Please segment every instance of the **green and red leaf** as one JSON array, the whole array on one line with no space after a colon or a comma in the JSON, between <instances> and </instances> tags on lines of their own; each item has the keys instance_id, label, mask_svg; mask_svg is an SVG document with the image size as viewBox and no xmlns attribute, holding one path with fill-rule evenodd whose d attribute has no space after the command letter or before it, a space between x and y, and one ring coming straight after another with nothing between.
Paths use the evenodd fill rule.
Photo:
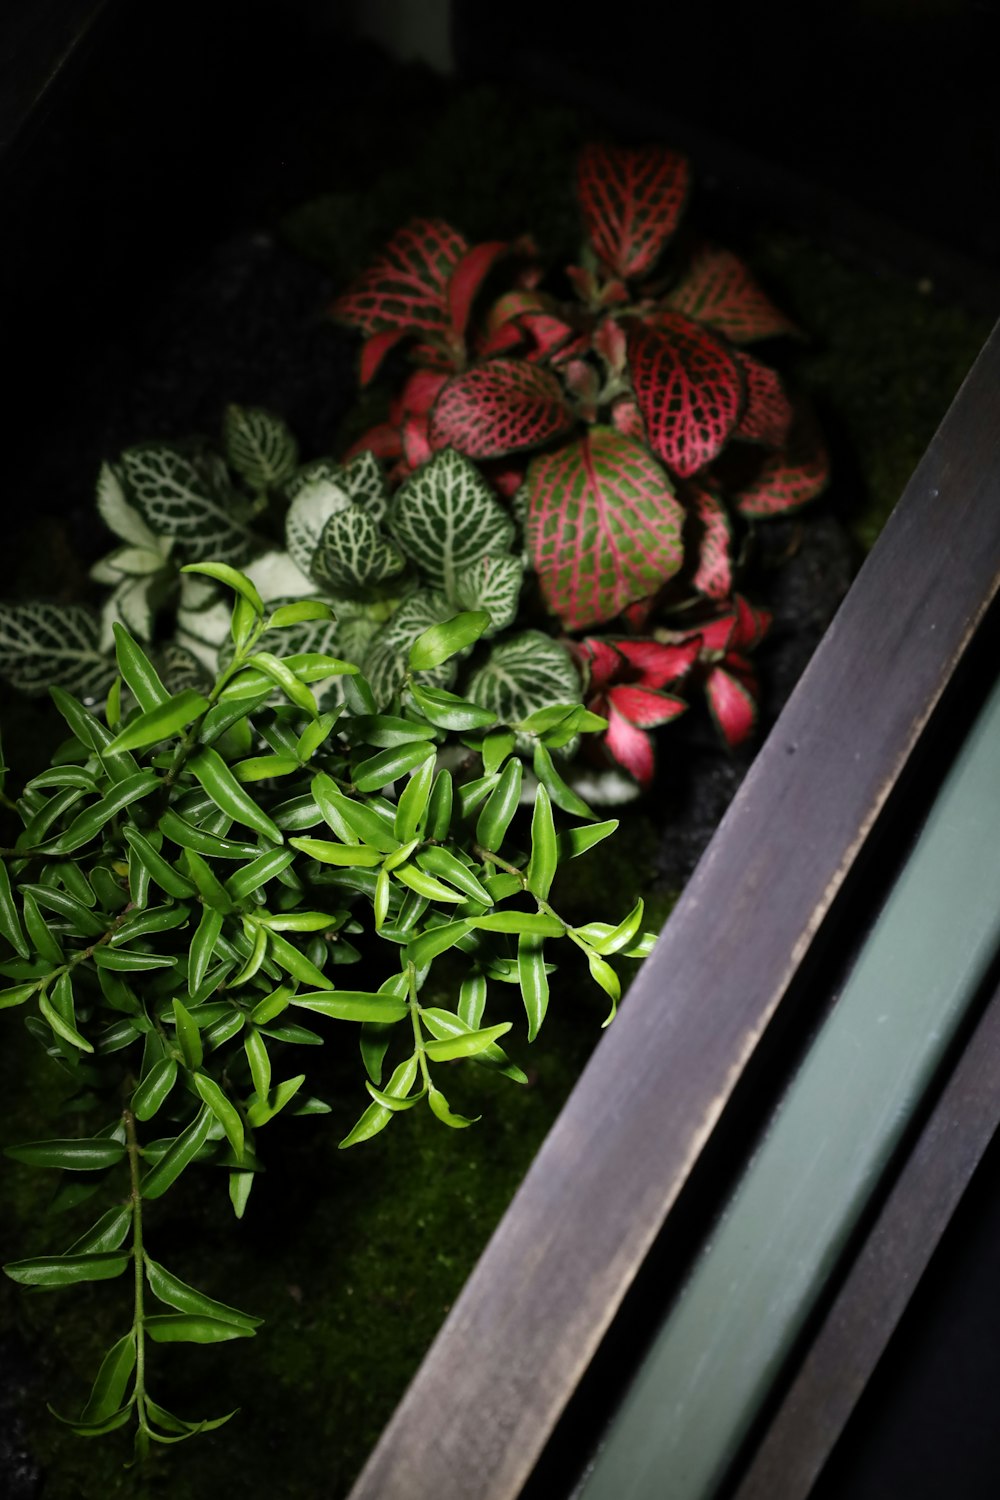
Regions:
<instances>
[{"instance_id":1,"label":"green and red leaf","mask_svg":"<svg viewBox=\"0 0 1000 1500\"><path fill-rule=\"evenodd\" d=\"M757 284L746 265L731 251L703 243L695 252L685 277L669 294L668 301L674 309L711 327L734 343L741 344L765 338L796 333L795 327L773 304Z\"/></svg>"},{"instance_id":2,"label":"green and red leaf","mask_svg":"<svg viewBox=\"0 0 1000 1500\"><path fill-rule=\"evenodd\" d=\"M740 658L729 658L726 666L716 666L710 673L706 682L706 691L712 716L721 734L730 748L735 748L748 739L753 732L757 722L756 683L748 663Z\"/></svg>"},{"instance_id":3,"label":"green and red leaf","mask_svg":"<svg viewBox=\"0 0 1000 1500\"><path fill-rule=\"evenodd\" d=\"M571 630L616 617L629 604L652 593L679 569L684 554L681 536L682 512L667 474L642 444L607 427L597 426L580 439L535 459L528 467L526 537L546 605Z\"/></svg>"},{"instance_id":4,"label":"green and red leaf","mask_svg":"<svg viewBox=\"0 0 1000 1500\"><path fill-rule=\"evenodd\" d=\"M655 327L635 322L627 334L630 376L651 447L670 469L684 477L691 476L719 455L738 425L744 402L743 376L734 354L716 336L681 314L667 311L658 315Z\"/></svg>"},{"instance_id":5,"label":"green and red leaf","mask_svg":"<svg viewBox=\"0 0 1000 1500\"><path fill-rule=\"evenodd\" d=\"M464 338L472 305L484 281L497 260L511 248L505 241L491 241L477 245L466 251L453 271L448 287L448 305L452 331L458 338Z\"/></svg>"},{"instance_id":6,"label":"green and red leaf","mask_svg":"<svg viewBox=\"0 0 1000 1500\"><path fill-rule=\"evenodd\" d=\"M594 144L586 146L579 156L577 183L579 200L589 241L604 265L621 278L639 277L652 267L677 229L687 198L690 177L689 164L683 156L657 144L634 149Z\"/></svg>"},{"instance_id":7,"label":"green and red leaf","mask_svg":"<svg viewBox=\"0 0 1000 1500\"><path fill-rule=\"evenodd\" d=\"M332 304L331 313L339 321L355 327L368 336L389 330L437 335L449 333L451 325L448 291L450 279L469 248L461 235L441 219L414 219L396 233L382 252L352 286Z\"/></svg>"},{"instance_id":8,"label":"green and red leaf","mask_svg":"<svg viewBox=\"0 0 1000 1500\"><path fill-rule=\"evenodd\" d=\"M564 400L561 385L550 372L520 360L494 359L454 377L443 386L431 412L429 437L432 449L451 447L473 459L496 458L537 446L569 431L575 421Z\"/></svg>"},{"instance_id":9,"label":"green and red leaf","mask_svg":"<svg viewBox=\"0 0 1000 1500\"><path fill-rule=\"evenodd\" d=\"M737 351L736 357L742 370L746 389L746 405L734 436L741 439L779 449L786 444L794 416L794 409L777 371L742 351Z\"/></svg>"}]
</instances>

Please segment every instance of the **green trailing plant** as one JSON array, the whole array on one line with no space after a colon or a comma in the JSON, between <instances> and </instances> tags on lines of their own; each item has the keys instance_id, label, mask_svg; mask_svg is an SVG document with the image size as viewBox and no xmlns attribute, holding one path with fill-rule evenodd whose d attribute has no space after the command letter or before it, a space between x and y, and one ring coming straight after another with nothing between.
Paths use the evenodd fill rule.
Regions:
<instances>
[{"instance_id":1,"label":"green trailing plant","mask_svg":"<svg viewBox=\"0 0 1000 1500\"><path fill-rule=\"evenodd\" d=\"M552 759L575 735L602 730L605 722L571 699L524 715L477 670L482 693L469 699L438 685L465 652L481 650L492 623L486 610L463 610L423 627L406 645L401 672L382 700L355 664L300 644L302 631L332 628L330 607L316 599L266 606L250 577L225 563L185 564L181 578L233 589L226 662L204 686L169 689L133 634L115 622L115 671L102 718L57 685L51 692L70 734L47 767L4 803L23 826L0 857L0 928L6 948L0 1008L23 1007L29 1032L73 1082L71 1108L86 1109L90 1133L10 1147L15 1161L64 1174L63 1198L93 1203L95 1223L65 1250L7 1264L6 1274L32 1289L58 1289L95 1281L122 1281L108 1350L73 1430L92 1437L134 1424L136 1453L216 1428L233 1414L187 1421L154 1400L158 1343L213 1343L255 1336L260 1320L184 1283L155 1257L163 1200L182 1173L197 1165L225 1175L233 1211L241 1218L262 1165L261 1136L275 1115L324 1113L330 1106L308 1094L298 1051L323 1039L316 1026L341 1043L351 1022L360 1040L359 1117L341 1146L367 1142L407 1110L426 1106L446 1128L472 1124L449 1103L451 1069L465 1060L523 1084L526 1076L500 1046L513 1027L505 1000L519 996L533 1040L545 1017L553 950L567 943L581 952L614 1013L621 987L612 958L647 953L640 900L624 922L570 925L550 895L559 864L591 849L616 828L597 820L563 782ZM450 1009L421 1000L429 974L444 960L457 998ZM528 828L516 820L525 755L540 777ZM364 989L342 982L365 951ZM336 701L325 708L313 689L337 683ZM462 751L458 765L442 764L449 743ZM571 814L558 828L553 806Z\"/></svg>"}]
</instances>

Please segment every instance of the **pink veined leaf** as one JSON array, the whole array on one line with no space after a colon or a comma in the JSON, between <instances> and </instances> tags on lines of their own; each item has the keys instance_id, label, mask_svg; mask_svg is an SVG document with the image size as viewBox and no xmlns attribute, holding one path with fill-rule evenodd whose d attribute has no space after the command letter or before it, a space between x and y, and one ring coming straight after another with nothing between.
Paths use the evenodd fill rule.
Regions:
<instances>
[{"instance_id":1,"label":"pink veined leaf","mask_svg":"<svg viewBox=\"0 0 1000 1500\"><path fill-rule=\"evenodd\" d=\"M392 328L376 333L367 338L362 347L360 362L360 384L363 389L372 382L388 353L407 335L406 328Z\"/></svg>"},{"instance_id":2,"label":"pink veined leaf","mask_svg":"<svg viewBox=\"0 0 1000 1500\"><path fill-rule=\"evenodd\" d=\"M655 754L651 736L638 728L608 703L602 710L608 719L608 728L603 738L603 743L609 754L643 787L648 787L652 781L655 769Z\"/></svg>"},{"instance_id":3,"label":"pink veined leaf","mask_svg":"<svg viewBox=\"0 0 1000 1500\"><path fill-rule=\"evenodd\" d=\"M730 748L735 748L749 738L755 727L757 719L757 707L752 677L749 673L748 664L742 664L747 668L738 674L722 666L716 666L710 673L706 683L706 689L710 710L720 732Z\"/></svg>"},{"instance_id":4,"label":"pink veined leaf","mask_svg":"<svg viewBox=\"0 0 1000 1500\"><path fill-rule=\"evenodd\" d=\"M748 602L744 596L738 594L734 596L735 616L735 624L728 646L729 652L741 652L755 648L761 642L773 623L773 615L769 610L755 607Z\"/></svg>"},{"instance_id":5,"label":"pink veined leaf","mask_svg":"<svg viewBox=\"0 0 1000 1500\"><path fill-rule=\"evenodd\" d=\"M451 446L468 457L482 459L493 458L535 447L570 430L575 420L565 403L560 383L550 372L516 359L496 359L472 368L450 379L443 387L431 412L430 439L432 448Z\"/></svg>"},{"instance_id":6,"label":"pink veined leaf","mask_svg":"<svg viewBox=\"0 0 1000 1500\"><path fill-rule=\"evenodd\" d=\"M398 231L368 269L332 304L332 316L368 335L394 328L416 333L445 334L450 330L448 288L452 275L469 248L463 237L442 219L414 219Z\"/></svg>"},{"instance_id":7,"label":"pink veined leaf","mask_svg":"<svg viewBox=\"0 0 1000 1500\"><path fill-rule=\"evenodd\" d=\"M524 466L509 464L503 464L490 472L487 476L493 488L505 499L511 500L523 484L524 480Z\"/></svg>"},{"instance_id":8,"label":"pink veined leaf","mask_svg":"<svg viewBox=\"0 0 1000 1500\"><path fill-rule=\"evenodd\" d=\"M686 677L697 660L700 652L700 642L697 638L683 644L673 645L644 640L614 638L613 645L629 666L640 674L639 686L658 689L679 681Z\"/></svg>"},{"instance_id":9,"label":"pink veined leaf","mask_svg":"<svg viewBox=\"0 0 1000 1500\"><path fill-rule=\"evenodd\" d=\"M533 460L525 477L529 505L525 534L547 608L572 631L618 616L627 605L652 594L679 569L683 558L682 511L666 473L643 445L605 426L596 426L580 439Z\"/></svg>"},{"instance_id":10,"label":"pink veined leaf","mask_svg":"<svg viewBox=\"0 0 1000 1500\"><path fill-rule=\"evenodd\" d=\"M657 145L635 148L610 147L596 144L585 147L578 161L578 195L589 240L602 262L616 275L625 279L640 276L651 268L677 229L687 198L690 179L689 163L681 154Z\"/></svg>"},{"instance_id":11,"label":"pink veined leaf","mask_svg":"<svg viewBox=\"0 0 1000 1500\"><path fill-rule=\"evenodd\" d=\"M486 277L498 259L509 251L510 247L507 242L493 241L474 246L464 254L452 274L448 287L448 305L452 332L459 338L464 338L472 305Z\"/></svg>"},{"instance_id":12,"label":"pink veined leaf","mask_svg":"<svg viewBox=\"0 0 1000 1500\"><path fill-rule=\"evenodd\" d=\"M425 416L411 416L406 419L402 426L403 453L408 467L413 471L432 458L432 448L428 438L428 424Z\"/></svg>"},{"instance_id":13,"label":"pink veined leaf","mask_svg":"<svg viewBox=\"0 0 1000 1500\"><path fill-rule=\"evenodd\" d=\"M794 416L794 410L779 375L775 370L742 351L737 351L736 357L743 372L746 389L746 406L734 436L741 439L771 447L780 448L786 443Z\"/></svg>"},{"instance_id":14,"label":"pink veined leaf","mask_svg":"<svg viewBox=\"0 0 1000 1500\"><path fill-rule=\"evenodd\" d=\"M561 372L568 391L579 401L590 406L595 404L600 391L600 378L594 366L584 359L577 358L569 361Z\"/></svg>"},{"instance_id":15,"label":"pink veined leaf","mask_svg":"<svg viewBox=\"0 0 1000 1500\"><path fill-rule=\"evenodd\" d=\"M391 461L399 458L403 452L402 440L399 427L392 423L380 423L367 430L349 446L345 454L345 463L363 451L369 451L379 458Z\"/></svg>"},{"instance_id":16,"label":"pink veined leaf","mask_svg":"<svg viewBox=\"0 0 1000 1500\"><path fill-rule=\"evenodd\" d=\"M493 303L483 323L488 333L492 333L528 312L543 312L551 310L551 299L543 293L533 290L518 289L506 292Z\"/></svg>"},{"instance_id":17,"label":"pink veined leaf","mask_svg":"<svg viewBox=\"0 0 1000 1500\"><path fill-rule=\"evenodd\" d=\"M596 275L590 268L573 265L565 267L567 276L578 298L588 306L594 305L598 300L599 285Z\"/></svg>"},{"instance_id":18,"label":"pink veined leaf","mask_svg":"<svg viewBox=\"0 0 1000 1500\"><path fill-rule=\"evenodd\" d=\"M713 491L705 486L693 484L690 491L690 508L696 518L700 528L698 563L692 582L695 589L707 597L720 602L729 598L733 582L732 527L725 505Z\"/></svg>"},{"instance_id":19,"label":"pink veined leaf","mask_svg":"<svg viewBox=\"0 0 1000 1500\"><path fill-rule=\"evenodd\" d=\"M670 293L667 300L673 308L711 327L735 343L742 344L765 338L796 333L796 326L778 310L758 285L746 265L729 250L703 243L694 253L686 275Z\"/></svg>"},{"instance_id":20,"label":"pink veined leaf","mask_svg":"<svg viewBox=\"0 0 1000 1500\"><path fill-rule=\"evenodd\" d=\"M657 599L655 595L636 602L628 607L622 612L623 618L629 628L639 633L645 629L656 608Z\"/></svg>"},{"instance_id":21,"label":"pink veined leaf","mask_svg":"<svg viewBox=\"0 0 1000 1500\"><path fill-rule=\"evenodd\" d=\"M476 342L475 349L477 358L493 358L516 350L526 342L526 333L517 319L498 326Z\"/></svg>"},{"instance_id":22,"label":"pink veined leaf","mask_svg":"<svg viewBox=\"0 0 1000 1500\"><path fill-rule=\"evenodd\" d=\"M793 428L788 449L767 456L754 479L739 491L736 501L739 512L750 519L763 519L797 510L825 490L829 477L829 456L817 425L810 414L802 413Z\"/></svg>"},{"instance_id":23,"label":"pink veined leaf","mask_svg":"<svg viewBox=\"0 0 1000 1500\"><path fill-rule=\"evenodd\" d=\"M634 398L629 396L622 396L613 403L611 409L611 420L616 429L626 435L639 441L645 441L645 429L638 405Z\"/></svg>"},{"instance_id":24,"label":"pink veined leaf","mask_svg":"<svg viewBox=\"0 0 1000 1500\"><path fill-rule=\"evenodd\" d=\"M421 341L413 345L410 351L410 356L414 363L429 370L452 373L457 367L456 351L448 349L439 344Z\"/></svg>"},{"instance_id":25,"label":"pink veined leaf","mask_svg":"<svg viewBox=\"0 0 1000 1500\"><path fill-rule=\"evenodd\" d=\"M625 367L627 355L627 346L625 333L618 322L613 317L606 317L599 323L592 336L593 348L605 362L610 372L616 375L621 374Z\"/></svg>"},{"instance_id":26,"label":"pink veined leaf","mask_svg":"<svg viewBox=\"0 0 1000 1500\"><path fill-rule=\"evenodd\" d=\"M673 471L685 478L691 476L718 456L737 427L744 401L743 377L733 353L710 332L680 314L667 311L658 315L655 327L636 322L628 331L628 354L631 379L651 447Z\"/></svg>"},{"instance_id":27,"label":"pink veined leaf","mask_svg":"<svg viewBox=\"0 0 1000 1500\"><path fill-rule=\"evenodd\" d=\"M573 647L573 653L584 668L589 688L600 691L604 689L617 677L621 675L623 668L623 656L608 639L600 637L588 637Z\"/></svg>"},{"instance_id":28,"label":"pink veined leaf","mask_svg":"<svg viewBox=\"0 0 1000 1500\"><path fill-rule=\"evenodd\" d=\"M645 728L658 726L674 719L687 708L686 702L678 697L638 685L620 685L612 688L607 695L609 703L624 717L637 726Z\"/></svg>"}]
</instances>

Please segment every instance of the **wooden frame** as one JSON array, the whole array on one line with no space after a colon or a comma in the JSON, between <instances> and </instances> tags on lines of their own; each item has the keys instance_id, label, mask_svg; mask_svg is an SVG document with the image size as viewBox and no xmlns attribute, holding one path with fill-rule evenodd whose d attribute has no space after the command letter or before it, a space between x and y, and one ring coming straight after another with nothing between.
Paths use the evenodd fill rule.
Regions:
<instances>
[{"instance_id":1,"label":"wooden frame","mask_svg":"<svg viewBox=\"0 0 1000 1500\"><path fill-rule=\"evenodd\" d=\"M767 1034L781 1021L789 990L1000 584L1000 331L995 331L956 399L895 512L714 838L636 983L621 1018L603 1039L351 1494L356 1500L515 1500Z\"/></svg>"}]
</instances>

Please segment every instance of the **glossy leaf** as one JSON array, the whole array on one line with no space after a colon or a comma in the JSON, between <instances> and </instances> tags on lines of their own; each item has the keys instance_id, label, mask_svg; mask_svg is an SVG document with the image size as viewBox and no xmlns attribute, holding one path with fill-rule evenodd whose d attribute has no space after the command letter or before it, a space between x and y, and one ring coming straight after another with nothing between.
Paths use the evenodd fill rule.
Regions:
<instances>
[{"instance_id":1,"label":"glossy leaf","mask_svg":"<svg viewBox=\"0 0 1000 1500\"><path fill-rule=\"evenodd\" d=\"M518 940L518 977L528 1023L528 1041L534 1041L545 1017L549 998L549 986L543 952L543 935L522 930Z\"/></svg>"},{"instance_id":2,"label":"glossy leaf","mask_svg":"<svg viewBox=\"0 0 1000 1500\"><path fill-rule=\"evenodd\" d=\"M113 1345L104 1358L87 1402L81 1414L81 1422L101 1424L121 1409L136 1362L136 1342L134 1330L131 1331Z\"/></svg>"},{"instance_id":3,"label":"glossy leaf","mask_svg":"<svg viewBox=\"0 0 1000 1500\"><path fill-rule=\"evenodd\" d=\"M447 848L430 845L415 857L420 869L447 882L471 900L491 906L494 900L489 892L480 882L469 867Z\"/></svg>"},{"instance_id":4,"label":"glossy leaf","mask_svg":"<svg viewBox=\"0 0 1000 1500\"><path fill-rule=\"evenodd\" d=\"M568 432L574 425L574 416L566 404L560 381L546 369L519 359L495 358L456 375L445 384L437 398L430 418L430 442L433 449L448 447L476 460L491 459L532 448Z\"/></svg>"},{"instance_id":5,"label":"glossy leaf","mask_svg":"<svg viewBox=\"0 0 1000 1500\"><path fill-rule=\"evenodd\" d=\"M144 1319L144 1329L147 1335L158 1343L179 1343L212 1344L254 1335L254 1329L220 1319L200 1315L179 1313L148 1316Z\"/></svg>"},{"instance_id":6,"label":"glossy leaf","mask_svg":"<svg viewBox=\"0 0 1000 1500\"><path fill-rule=\"evenodd\" d=\"M150 711L169 701L170 695L152 664L141 648L118 621L113 623L116 657L121 675L143 713Z\"/></svg>"},{"instance_id":7,"label":"glossy leaf","mask_svg":"<svg viewBox=\"0 0 1000 1500\"><path fill-rule=\"evenodd\" d=\"M519 802L523 768L519 759L511 759L505 766L477 821L476 828L476 841L485 849L495 851L500 849Z\"/></svg>"},{"instance_id":8,"label":"glossy leaf","mask_svg":"<svg viewBox=\"0 0 1000 1500\"><path fill-rule=\"evenodd\" d=\"M531 826L531 851L526 873L528 890L540 900L547 899L558 865L558 844L552 815L550 799L544 783L540 783L536 793Z\"/></svg>"},{"instance_id":9,"label":"glossy leaf","mask_svg":"<svg viewBox=\"0 0 1000 1500\"><path fill-rule=\"evenodd\" d=\"M92 1139L65 1139L28 1143L5 1148L5 1154L13 1159L28 1165L74 1171L90 1171L103 1170L120 1162L125 1157L125 1146L115 1139L96 1138Z\"/></svg>"},{"instance_id":10,"label":"glossy leaf","mask_svg":"<svg viewBox=\"0 0 1000 1500\"><path fill-rule=\"evenodd\" d=\"M228 1322L251 1331L259 1326L264 1321L209 1297L186 1284L147 1255L144 1257L145 1273L150 1289L158 1300L168 1306L182 1312Z\"/></svg>"},{"instance_id":11,"label":"glossy leaf","mask_svg":"<svg viewBox=\"0 0 1000 1500\"><path fill-rule=\"evenodd\" d=\"M145 1121L153 1118L172 1090L178 1074L178 1063L174 1057L164 1057L154 1063L132 1095L131 1108L138 1119Z\"/></svg>"},{"instance_id":12,"label":"glossy leaf","mask_svg":"<svg viewBox=\"0 0 1000 1500\"><path fill-rule=\"evenodd\" d=\"M448 599L455 599L458 578L485 554L505 554L514 539L514 525L509 515L468 460L451 449L438 454L399 489L390 508L389 524L393 535L433 588L440 589Z\"/></svg>"},{"instance_id":13,"label":"glossy leaf","mask_svg":"<svg viewBox=\"0 0 1000 1500\"><path fill-rule=\"evenodd\" d=\"M436 748L433 743L426 741L415 741L408 744L380 751L361 762L352 773L353 785L361 792L370 792L380 790L435 756Z\"/></svg>"},{"instance_id":14,"label":"glossy leaf","mask_svg":"<svg viewBox=\"0 0 1000 1500\"><path fill-rule=\"evenodd\" d=\"M205 1104L191 1122L172 1142L163 1156L147 1173L142 1181L141 1190L143 1198L152 1199L162 1196L194 1158L208 1138L213 1119L212 1111Z\"/></svg>"},{"instance_id":15,"label":"glossy leaf","mask_svg":"<svg viewBox=\"0 0 1000 1500\"><path fill-rule=\"evenodd\" d=\"M208 700L199 693L187 689L155 707L143 712L120 732L109 747L112 752L145 748L175 735L209 708Z\"/></svg>"},{"instance_id":16,"label":"glossy leaf","mask_svg":"<svg viewBox=\"0 0 1000 1500\"><path fill-rule=\"evenodd\" d=\"M796 332L795 327L775 306L756 283L747 266L729 250L703 243L696 250L680 283L669 293L668 302L676 310L709 326L736 345Z\"/></svg>"},{"instance_id":17,"label":"glossy leaf","mask_svg":"<svg viewBox=\"0 0 1000 1500\"><path fill-rule=\"evenodd\" d=\"M215 749L204 749L187 762L191 769L212 800L230 817L278 844L282 842L281 832L267 815L261 810L236 779L230 769Z\"/></svg>"},{"instance_id":18,"label":"glossy leaf","mask_svg":"<svg viewBox=\"0 0 1000 1500\"><path fill-rule=\"evenodd\" d=\"M43 1288L60 1287L85 1282L113 1279L123 1274L129 1264L130 1254L107 1253L40 1257L5 1264L3 1268L6 1275L24 1285Z\"/></svg>"},{"instance_id":19,"label":"glossy leaf","mask_svg":"<svg viewBox=\"0 0 1000 1500\"><path fill-rule=\"evenodd\" d=\"M441 665L476 642L490 625L490 617L484 610L463 612L424 631L411 645L408 655L410 669L417 672L430 670Z\"/></svg>"},{"instance_id":20,"label":"glossy leaf","mask_svg":"<svg viewBox=\"0 0 1000 1500\"><path fill-rule=\"evenodd\" d=\"M443 1093L435 1087L431 1086L428 1095L429 1105L436 1118L451 1128L465 1128L475 1123L481 1117L469 1118L461 1115L451 1109Z\"/></svg>"}]
</instances>

